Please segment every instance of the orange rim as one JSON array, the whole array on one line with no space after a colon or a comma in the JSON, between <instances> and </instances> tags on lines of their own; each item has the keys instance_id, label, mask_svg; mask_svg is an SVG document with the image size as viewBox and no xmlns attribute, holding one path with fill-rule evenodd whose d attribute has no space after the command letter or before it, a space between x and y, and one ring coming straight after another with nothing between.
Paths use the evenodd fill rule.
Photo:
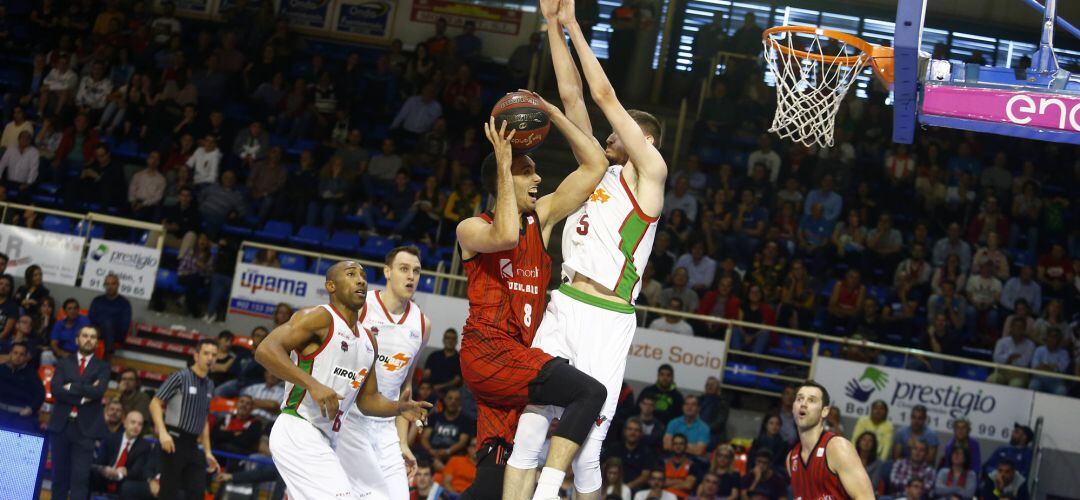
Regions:
<instances>
[{"instance_id":1,"label":"orange rim","mask_svg":"<svg viewBox=\"0 0 1080 500\"><path fill-rule=\"evenodd\" d=\"M779 51L799 58L812 60L829 64L839 64L845 66L857 66L869 58L869 63L875 71L876 75L890 85L893 80L893 69L892 65L893 53L893 48L872 44L856 36L834 30L809 26L779 26L766 29L762 34L762 38L771 46ZM832 56L810 53L805 51L794 49L780 43L770 37L780 33L808 33L837 40L860 50L862 54L851 56Z\"/></svg>"}]
</instances>

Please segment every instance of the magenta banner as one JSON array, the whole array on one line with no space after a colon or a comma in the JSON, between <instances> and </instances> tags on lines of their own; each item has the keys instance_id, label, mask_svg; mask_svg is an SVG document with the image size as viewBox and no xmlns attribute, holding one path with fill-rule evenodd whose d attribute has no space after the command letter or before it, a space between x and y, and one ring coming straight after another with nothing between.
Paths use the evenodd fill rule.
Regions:
<instances>
[{"instance_id":1,"label":"magenta banner","mask_svg":"<svg viewBox=\"0 0 1080 500\"><path fill-rule=\"evenodd\" d=\"M1080 96L1033 91L1012 91L993 89L928 84L925 87L922 106L922 114L1021 126L1080 133Z\"/></svg>"}]
</instances>

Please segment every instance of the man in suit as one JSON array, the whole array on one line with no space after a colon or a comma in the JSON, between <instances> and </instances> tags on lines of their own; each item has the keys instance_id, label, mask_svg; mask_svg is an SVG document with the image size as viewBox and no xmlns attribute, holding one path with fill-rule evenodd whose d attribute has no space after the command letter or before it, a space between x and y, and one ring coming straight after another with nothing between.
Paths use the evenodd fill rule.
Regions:
<instances>
[{"instance_id":1,"label":"man in suit","mask_svg":"<svg viewBox=\"0 0 1080 500\"><path fill-rule=\"evenodd\" d=\"M76 500L83 500L89 498L89 483L95 440L104 437L107 431L103 417L102 398L107 388L110 368L108 363L93 357L99 336L97 330L91 326L82 327L76 336L77 354L61 359L58 363L51 384L51 391L56 401L48 426L50 436L53 467L52 498L62 500L69 498Z\"/></svg>"},{"instance_id":2,"label":"man in suit","mask_svg":"<svg viewBox=\"0 0 1080 500\"><path fill-rule=\"evenodd\" d=\"M149 463L153 461L154 448L151 443L141 436L144 423L143 415L137 411L130 411L123 421L124 432L105 438L93 469L97 474L94 491L114 494L119 493L121 498L143 498L150 495L149 477L144 475L152 469Z\"/></svg>"}]
</instances>

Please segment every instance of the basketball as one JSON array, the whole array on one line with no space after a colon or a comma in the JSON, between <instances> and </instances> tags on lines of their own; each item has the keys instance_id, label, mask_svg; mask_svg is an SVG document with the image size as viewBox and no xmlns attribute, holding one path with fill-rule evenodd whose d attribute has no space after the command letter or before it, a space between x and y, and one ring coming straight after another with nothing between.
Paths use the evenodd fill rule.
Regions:
<instances>
[{"instance_id":1,"label":"basketball","mask_svg":"<svg viewBox=\"0 0 1080 500\"><path fill-rule=\"evenodd\" d=\"M503 121L507 122L507 134L511 130L518 130L512 141L514 155L522 155L534 150L543 144L550 129L550 120L539 99L529 92L516 91L507 94L496 103L492 110L491 114L495 119L496 128L500 127Z\"/></svg>"}]
</instances>

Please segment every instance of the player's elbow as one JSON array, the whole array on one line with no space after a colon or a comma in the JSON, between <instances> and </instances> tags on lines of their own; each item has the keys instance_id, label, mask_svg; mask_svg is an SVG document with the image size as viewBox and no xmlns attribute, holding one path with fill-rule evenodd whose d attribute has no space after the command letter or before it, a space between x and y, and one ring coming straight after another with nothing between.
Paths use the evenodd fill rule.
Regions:
<instances>
[{"instance_id":1,"label":"player's elbow","mask_svg":"<svg viewBox=\"0 0 1080 500\"><path fill-rule=\"evenodd\" d=\"M603 86L598 86L590 88L590 94L592 98L598 105L602 106L617 102L617 98L613 88L609 85Z\"/></svg>"}]
</instances>

